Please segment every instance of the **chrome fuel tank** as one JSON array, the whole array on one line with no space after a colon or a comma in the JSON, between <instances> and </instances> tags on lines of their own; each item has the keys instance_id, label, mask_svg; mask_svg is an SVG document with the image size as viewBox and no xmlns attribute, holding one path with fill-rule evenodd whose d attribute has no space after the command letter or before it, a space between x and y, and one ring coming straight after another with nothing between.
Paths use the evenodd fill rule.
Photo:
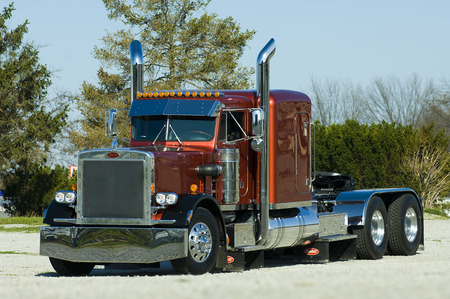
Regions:
<instances>
[{"instance_id":1,"label":"chrome fuel tank","mask_svg":"<svg viewBox=\"0 0 450 299\"><path fill-rule=\"evenodd\" d=\"M311 207L305 207L291 210L299 212L292 212L288 215L280 213L279 215L271 215L269 222L269 234L266 243L263 245L268 249L284 247L291 247L299 245L308 240L313 240L317 238L319 234L319 220L317 215Z\"/></svg>"}]
</instances>

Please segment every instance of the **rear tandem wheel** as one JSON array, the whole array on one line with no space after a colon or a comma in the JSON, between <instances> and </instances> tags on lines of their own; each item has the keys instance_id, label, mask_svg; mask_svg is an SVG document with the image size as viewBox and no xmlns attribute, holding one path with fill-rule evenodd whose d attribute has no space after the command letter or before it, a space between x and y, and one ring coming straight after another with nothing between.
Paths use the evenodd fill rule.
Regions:
<instances>
[{"instance_id":1,"label":"rear tandem wheel","mask_svg":"<svg viewBox=\"0 0 450 299\"><path fill-rule=\"evenodd\" d=\"M388 210L389 228L389 252L395 255L411 255L415 254L419 246L423 231L423 225L420 217L421 213L421 210L417 200L412 194L404 194L397 199L390 205Z\"/></svg>"},{"instance_id":2,"label":"rear tandem wheel","mask_svg":"<svg viewBox=\"0 0 450 299\"><path fill-rule=\"evenodd\" d=\"M381 259L385 253L388 243L388 220L386 208L380 197L375 196L370 199L366 212L364 226L356 228L352 231L357 235L357 257L363 259Z\"/></svg>"}]
</instances>

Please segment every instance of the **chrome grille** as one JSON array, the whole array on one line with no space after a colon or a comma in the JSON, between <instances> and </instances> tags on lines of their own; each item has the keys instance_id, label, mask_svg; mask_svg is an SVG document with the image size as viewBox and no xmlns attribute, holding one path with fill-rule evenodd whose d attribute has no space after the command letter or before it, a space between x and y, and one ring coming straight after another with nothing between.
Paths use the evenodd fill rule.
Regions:
<instances>
[{"instance_id":1,"label":"chrome grille","mask_svg":"<svg viewBox=\"0 0 450 299\"><path fill-rule=\"evenodd\" d=\"M113 151L108 150L96 150L83 152L79 155L77 211L77 224L124 225L151 225L151 196L150 191L151 185L154 181L154 159L152 153L120 149Z\"/></svg>"},{"instance_id":2,"label":"chrome grille","mask_svg":"<svg viewBox=\"0 0 450 299\"><path fill-rule=\"evenodd\" d=\"M143 168L143 160L131 161L126 160L104 161L89 160L84 162L82 189L83 204L82 213L84 217L95 218L143 218L144 204L143 184L144 177Z\"/></svg>"}]
</instances>

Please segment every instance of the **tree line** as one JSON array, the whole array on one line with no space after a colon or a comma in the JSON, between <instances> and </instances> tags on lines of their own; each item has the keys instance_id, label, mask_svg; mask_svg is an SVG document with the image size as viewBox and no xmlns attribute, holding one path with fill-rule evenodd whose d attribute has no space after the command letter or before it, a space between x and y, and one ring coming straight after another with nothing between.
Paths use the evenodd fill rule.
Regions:
<instances>
[{"instance_id":1,"label":"tree line","mask_svg":"<svg viewBox=\"0 0 450 299\"><path fill-rule=\"evenodd\" d=\"M445 129L448 137L450 132L450 83L444 78L438 83L420 78L418 74L413 74L408 78L404 80L394 77L376 77L365 87L359 84L342 80L332 79L319 80L313 77L307 90L313 101L313 118L326 126L344 122L349 119L358 121L362 123L376 123L385 122L411 126L417 128L434 124L435 130Z\"/></svg>"},{"instance_id":2,"label":"tree line","mask_svg":"<svg viewBox=\"0 0 450 299\"><path fill-rule=\"evenodd\" d=\"M7 25L13 14L13 4L4 7L0 17L0 189L11 202L8 211L15 215L41 215L57 190L70 189L75 180L68 177L68 169L51 160L48 149L62 144L72 154L85 149L107 147L111 144L104 134L105 109L113 107L125 109L129 107L130 70L128 56L128 46L133 39L140 39L143 45L146 86L149 90L194 88L219 89L251 89L254 69L241 66L238 62L256 31L242 29L232 17L222 18L205 10L210 0L149 1L103 0L109 18L123 23L125 29L105 35L94 49L94 55L102 64L97 73L97 82L83 82L80 94L71 96L61 95L49 100L48 94L52 73L39 62L39 49L23 39L28 29L28 20L10 30ZM368 88L350 83L328 80L322 81L312 78L308 93L313 101L313 114L316 118L316 169L345 173L353 176L359 188L392 187L412 187L425 198L427 207L435 204L450 190L448 145L450 85L445 82L437 86L431 81L422 81L417 74L403 82L395 78L376 78ZM75 121L68 118L69 103L75 101L77 110L81 113L81 118Z\"/></svg>"}]
</instances>

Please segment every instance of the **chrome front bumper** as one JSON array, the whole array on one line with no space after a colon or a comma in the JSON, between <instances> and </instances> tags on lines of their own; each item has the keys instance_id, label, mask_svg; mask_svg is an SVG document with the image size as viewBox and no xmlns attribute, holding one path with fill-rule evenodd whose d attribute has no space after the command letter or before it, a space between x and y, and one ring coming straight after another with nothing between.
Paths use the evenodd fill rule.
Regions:
<instances>
[{"instance_id":1,"label":"chrome front bumper","mask_svg":"<svg viewBox=\"0 0 450 299\"><path fill-rule=\"evenodd\" d=\"M43 226L40 230L40 254L46 256L75 262L104 263L152 263L182 258L187 256L187 229L177 228L129 228L107 227L53 227Z\"/></svg>"}]
</instances>

